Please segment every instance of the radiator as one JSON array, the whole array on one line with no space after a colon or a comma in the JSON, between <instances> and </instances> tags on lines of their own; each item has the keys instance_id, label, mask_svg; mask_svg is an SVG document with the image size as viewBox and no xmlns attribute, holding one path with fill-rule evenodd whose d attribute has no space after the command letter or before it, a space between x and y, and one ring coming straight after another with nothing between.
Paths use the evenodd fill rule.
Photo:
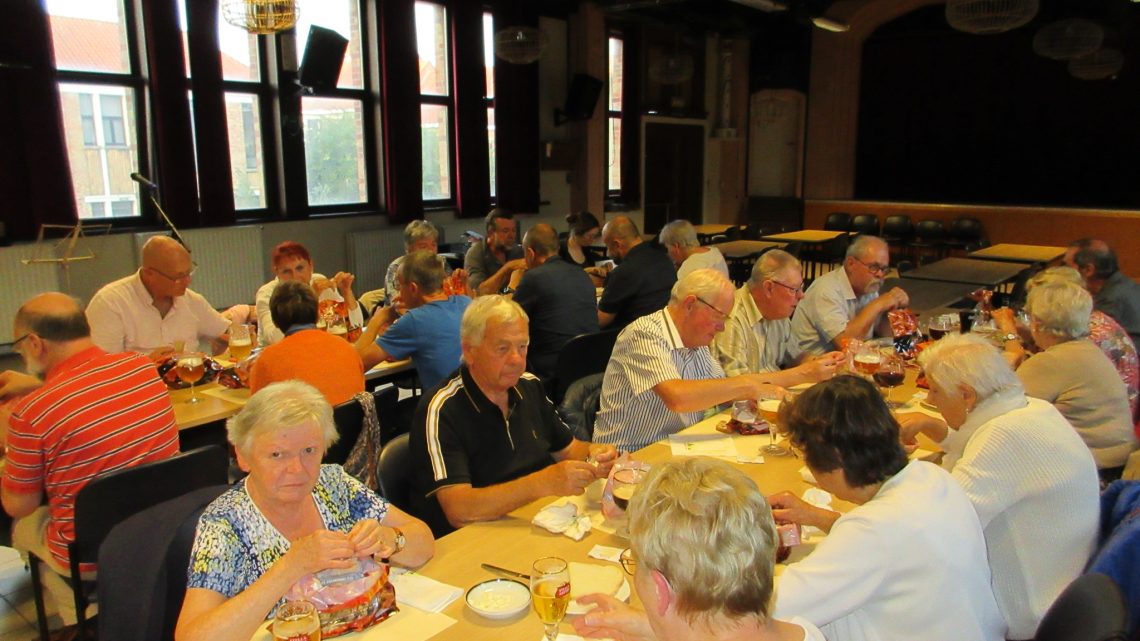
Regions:
<instances>
[{"instance_id":1,"label":"radiator","mask_svg":"<svg viewBox=\"0 0 1140 641\"><path fill-rule=\"evenodd\" d=\"M12 334L12 322L21 304L29 298L39 293L51 291L62 291L61 281L58 263L35 263L25 265L22 260L37 258L54 258L55 254L50 247L46 247L41 243L32 244L0 249L0 272L3 276L3 284L0 288L0 343L9 343L16 338ZM71 269L77 269L83 262L71 263Z\"/></svg>"},{"instance_id":2,"label":"radiator","mask_svg":"<svg viewBox=\"0 0 1140 641\"><path fill-rule=\"evenodd\" d=\"M197 266L191 286L193 290L203 295L215 308L223 309L239 303L253 304L257 290L264 282L263 262L267 259L263 249L260 228L255 226L212 228L181 231L191 250L192 257ZM147 239L160 232L134 234L136 249L140 250Z\"/></svg>"},{"instance_id":3,"label":"radiator","mask_svg":"<svg viewBox=\"0 0 1140 641\"><path fill-rule=\"evenodd\" d=\"M397 257L404 254L403 235L398 231L369 230L346 233L346 240L349 268L355 277L354 291L358 296L368 291L386 287L384 281L388 265Z\"/></svg>"}]
</instances>

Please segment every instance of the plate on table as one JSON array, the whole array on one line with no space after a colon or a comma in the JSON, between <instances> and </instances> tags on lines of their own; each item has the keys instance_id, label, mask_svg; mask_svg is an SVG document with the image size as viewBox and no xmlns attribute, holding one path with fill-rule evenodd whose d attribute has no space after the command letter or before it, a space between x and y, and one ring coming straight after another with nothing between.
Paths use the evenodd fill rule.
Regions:
<instances>
[{"instance_id":1,"label":"plate on table","mask_svg":"<svg viewBox=\"0 0 1140 641\"><path fill-rule=\"evenodd\" d=\"M577 600L571 600L567 608L567 614L574 615L581 615L593 610L595 606L579 604ZM631 587L627 579L623 578L622 584L613 596L620 601L628 603L631 595Z\"/></svg>"},{"instance_id":2,"label":"plate on table","mask_svg":"<svg viewBox=\"0 0 1140 641\"><path fill-rule=\"evenodd\" d=\"M787 387L788 390L800 392L811 388L816 383L809 382L806 382L795 385Z\"/></svg>"},{"instance_id":3,"label":"plate on table","mask_svg":"<svg viewBox=\"0 0 1140 641\"><path fill-rule=\"evenodd\" d=\"M492 619L505 619L513 617L529 608L531 597L529 587L521 582L510 579L498 578L478 583L467 591L465 599L468 607L481 616Z\"/></svg>"},{"instance_id":4,"label":"plate on table","mask_svg":"<svg viewBox=\"0 0 1140 641\"><path fill-rule=\"evenodd\" d=\"M938 408L924 399L919 401L919 405L924 409L935 412L939 412Z\"/></svg>"}]
</instances>

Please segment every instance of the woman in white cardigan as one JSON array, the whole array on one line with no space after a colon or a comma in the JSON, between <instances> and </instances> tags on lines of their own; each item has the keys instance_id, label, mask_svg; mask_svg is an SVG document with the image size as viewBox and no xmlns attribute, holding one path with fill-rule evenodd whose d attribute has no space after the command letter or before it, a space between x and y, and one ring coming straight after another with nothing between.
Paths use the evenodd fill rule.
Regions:
<instances>
[{"instance_id":1,"label":"woman in white cardigan","mask_svg":"<svg viewBox=\"0 0 1140 641\"><path fill-rule=\"evenodd\" d=\"M815 385L780 410L780 423L788 429L792 443L804 452L804 460L821 487L841 499L858 505L844 515L815 507L786 492L769 498L776 521L812 525L830 532L805 559L790 565L777 581L776 618L799 616L821 628L828 641L920 639L927 641L1000 641L1007 630L994 599L981 526L967 496L947 472L928 462L909 462L899 439L898 428L875 385L855 376L842 376Z\"/></svg>"},{"instance_id":2,"label":"woman in white cardigan","mask_svg":"<svg viewBox=\"0 0 1140 641\"><path fill-rule=\"evenodd\" d=\"M899 416L904 442L911 442L919 431L941 444L946 453L944 464L974 505L984 531L995 596L1009 629L1009 639L1032 639L1044 613L1066 585L1080 574L1096 542L1099 508L1097 469L1090 451L1059 411L1048 402L1026 397L1020 381L996 347L978 335L956 335L942 339L920 356L931 389L927 399L939 409L945 421L917 413Z\"/></svg>"}]
</instances>

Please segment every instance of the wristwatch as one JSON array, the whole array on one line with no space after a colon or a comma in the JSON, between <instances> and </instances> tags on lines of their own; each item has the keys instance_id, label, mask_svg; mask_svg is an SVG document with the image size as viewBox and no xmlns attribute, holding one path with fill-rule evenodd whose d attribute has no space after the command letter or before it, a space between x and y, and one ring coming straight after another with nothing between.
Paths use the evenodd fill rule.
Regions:
<instances>
[{"instance_id":1,"label":"wristwatch","mask_svg":"<svg viewBox=\"0 0 1140 641\"><path fill-rule=\"evenodd\" d=\"M406 537L399 528L392 528L395 533L395 542L394 540L395 548L393 554L396 554L402 551L406 546Z\"/></svg>"}]
</instances>

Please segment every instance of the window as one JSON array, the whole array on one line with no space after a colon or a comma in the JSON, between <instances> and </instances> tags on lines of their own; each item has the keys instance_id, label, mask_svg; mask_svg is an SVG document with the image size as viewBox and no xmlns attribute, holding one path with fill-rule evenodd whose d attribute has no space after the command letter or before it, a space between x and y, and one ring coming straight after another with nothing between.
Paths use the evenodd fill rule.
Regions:
<instances>
[{"instance_id":1,"label":"window","mask_svg":"<svg viewBox=\"0 0 1140 641\"><path fill-rule=\"evenodd\" d=\"M133 31L127 27L134 23L133 4L117 0L47 0L46 5L50 20L60 96L62 124L79 219L139 217L141 213L130 173L146 166L145 145L138 142L144 129L143 94L145 82L139 73Z\"/></svg>"},{"instance_id":2,"label":"window","mask_svg":"<svg viewBox=\"0 0 1140 641\"><path fill-rule=\"evenodd\" d=\"M487 112L487 131L489 162L490 195L492 199L496 196L496 147L495 124L494 47L494 31L492 13L483 13L483 36L485 71L485 92L484 101Z\"/></svg>"},{"instance_id":3,"label":"window","mask_svg":"<svg viewBox=\"0 0 1140 641\"><path fill-rule=\"evenodd\" d=\"M450 73L448 64L450 48L447 30L447 12L444 6L429 2L418 1L415 6L416 38L419 62L421 117L422 176L422 197L426 203L440 204L452 201L453 187L451 164L452 153L451 112L452 107Z\"/></svg>"},{"instance_id":4,"label":"window","mask_svg":"<svg viewBox=\"0 0 1140 641\"><path fill-rule=\"evenodd\" d=\"M622 113L622 91L624 42L620 36L612 35L608 38L608 87L607 110L607 191L609 195L619 195L622 188L621 161Z\"/></svg>"}]
</instances>

